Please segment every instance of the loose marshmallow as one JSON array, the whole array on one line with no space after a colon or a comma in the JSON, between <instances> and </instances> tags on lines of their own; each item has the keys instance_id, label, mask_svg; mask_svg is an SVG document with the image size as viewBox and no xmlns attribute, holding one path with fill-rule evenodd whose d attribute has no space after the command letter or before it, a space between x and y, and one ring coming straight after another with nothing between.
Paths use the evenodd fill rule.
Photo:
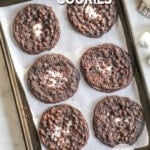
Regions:
<instances>
[{"instance_id":1,"label":"loose marshmallow","mask_svg":"<svg viewBox=\"0 0 150 150\"><path fill-rule=\"evenodd\" d=\"M139 41L140 46L148 49L149 47L150 49L150 33L148 32L144 32L146 33L143 33Z\"/></svg>"}]
</instances>

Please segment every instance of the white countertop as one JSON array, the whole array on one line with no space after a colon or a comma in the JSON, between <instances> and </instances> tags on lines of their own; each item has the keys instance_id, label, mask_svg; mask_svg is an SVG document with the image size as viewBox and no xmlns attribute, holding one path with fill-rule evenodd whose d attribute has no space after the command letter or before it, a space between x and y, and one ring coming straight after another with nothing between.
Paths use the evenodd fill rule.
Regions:
<instances>
[{"instance_id":1,"label":"white countertop","mask_svg":"<svg viewBox=\"0 0 150 150\"><path fill-rule=\"evenodd\" d=\"M3 150L25 150L25 147L23 137L21 132L21 128L19 122L15 105L11 89L9 82L9 79L7 73L6 67L4 62L2 53L0 48L0 116L1 114L0 121L0 149Z\"/></svg>"}]
</instances>

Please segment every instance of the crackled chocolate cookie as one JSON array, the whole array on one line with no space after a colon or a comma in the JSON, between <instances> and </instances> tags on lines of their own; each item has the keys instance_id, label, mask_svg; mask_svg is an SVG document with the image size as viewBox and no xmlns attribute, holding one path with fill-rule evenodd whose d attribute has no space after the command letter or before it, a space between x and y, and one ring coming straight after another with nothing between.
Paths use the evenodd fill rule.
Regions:
<instances>
[{"instance_id":1,"label":"crackled chocolate cookie","mask_svg":"<svg viewBox=\"0 0 150 150\"><path fill-rule=\"evenodd\" d=\"M96 137L103 143L112 147L113 147L119 144L124 144L133 145L141 134L143 130L144 126L144 119L143 110L141 106L135 102L131 101L129 98L125 97L113 96L109 96L99 102L96 106L94 113L93 124Z\"/></svg>"},{"instance_id":2,"label":"crackled chocolate cookie","mask_svg":"<svg viewBox=\"0 0 150 150\"><path fill-rule=\"evenodd\" d=\"M102 4L104 5L98 4L89 4L91 3L85 4L79 4L75 3L67 6L67 11L68 19L74 28L81 33L86 36L94 38L101 37L101 36L109 31L116 21L118 17L117 8L117 4L116 0L112 0L112 3L110 4Z\"/></svg>"},{"instance_id":3,"label":"crackled chocolate cookie","mask_svg":"<svg viewBox=\"0 0 150 150\"><path fill-rule=\"evenodd\" d=\"M124 88L129 85L133 77L132 65L131 64L128 54L118 46L111 44L105 44L90 48L83 54L81 61L80 66L81 64L81 70L85 79L90 86L99 91L106 92L113 92Z\"/></svg>"},{"instance_id":4,"label":"crackled chocolate cookie","mask_svg":"<svg viewBox=\"0 0 150 150\"><path fill-rule=\"evenodd\" d=\"M73 107L68 105L60 105L51 108L45 112L42 116L39 127L39 136L41 140L42 143L50 150L80 150L87 142L89 136L89 132L87 123L82 114L80 111Z\"/></svg>"},{"instance_id":5,"label":"crackled chocolate cookie","mask_svg":"<svg viewBox=\"0 0 150 150\"><path fill-rule=\"evenodd\" d=\"M24 51L30 54L37 54L46 50L50 50L50 49L54 48L59 39L60 33L60 31L59 24L54 12L51 7L45 5L37 4L30 4L20 11L19 11L14 20L13 25L13 33L16 40L18 44L21 48Z\"/></svg>"},{"instance_id":6,"label":"crackled chocolate cookie","mask_svg":"<svg viewBox=\"0 0 150 150\"><path fill-rule=\"evenodd\" d=\"M74 95L78 88L78 84L80 79L80 75L78 70L76 69L71 61L62 55L58 54L52 54L50 55L45 55L38 59L31 67L28 72L27 79L27 83L30 90L33 94L37 98L43 102L48 103L54 103L59 102L65 100Z\"/></svg>"}]
</instances>

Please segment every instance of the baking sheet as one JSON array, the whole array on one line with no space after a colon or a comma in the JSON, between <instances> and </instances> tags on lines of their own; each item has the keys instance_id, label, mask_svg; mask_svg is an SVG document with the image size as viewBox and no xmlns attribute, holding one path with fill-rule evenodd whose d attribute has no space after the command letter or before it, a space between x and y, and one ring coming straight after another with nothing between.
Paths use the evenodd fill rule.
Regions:
<instances>
[{"instance_id":1,"label":"baking sheet","mask_svg":"<svg viewBox=\"0 0 150 150\"><path fill-rule=\"evenodd\" d=\"M148 49L140 47L139 42L139 40L142 34L147 31L150 32L150 19L141 15L137 10L137 8L140 2L139 0L124 0L124 3L126 7L130 22L131 22L131 26L135 42L137 52L140 64L141 64L141 69L143 73L143 75L145 79L145 83L147 87L149 94L149 98L150 96L150 65L148 63L148 58L150 58L150 48Z\"/></svg>"},{"instance_id":2,"label":"baking sheet","mask_svg":"<svg viewBox=\"0 0 150 150\"><path fill-rule=\"evenodd\" d=\"M0 18L4 32L13 61L18 76L24 89L28 102L32 112L34 123L38 129L38 123L40 119L42 113L48 108L49 108L55 105L49 104L44 104L36 99L30 92L26 84L26 74L29 68L36 59L45 54L58 53L62 54L71 59L75 65L79 68L79 62L82 55L89 47L98 45L104 43L113 43L118 45L124 49L127 49L121 24L120 19L118 21L115 25L111 30L111 31L106 34L101 38L94 39L83 36L74 30L69 23L67 19L66 12L66 6L58 5L57 1L41 0L33 0L32 3L39 3L46 4L51 6L55 12L59 20L61 31L61 35L60 39L55 48L50 51L45 52L41 54L32 56L22 52L16 43L12 35L12 25L13 19L18 11L29 3L32 2L27 2L22 4L11 6L3 8L0 8ZM76 94L71 98L66 101L59 103L59 104L64 103L69 104L81 110L87 121L90 129L90 136L87 145L82 150L100 150L98 149L107 150L112 149L104 145L97 140L94 135L92 124L93 110L98 101L106 96L111 95L127 96L136 102L140 103L139 97L135 81L134 79L131 84L126 88L112 94L107 94L96 91L87 85L81 76L79 88ZM148 134L145 128L142 134L136 143L135 142L134 148L143 147L148 145ZM45 149L43 146L43 150Z\"/></svg>"}]
</instances>

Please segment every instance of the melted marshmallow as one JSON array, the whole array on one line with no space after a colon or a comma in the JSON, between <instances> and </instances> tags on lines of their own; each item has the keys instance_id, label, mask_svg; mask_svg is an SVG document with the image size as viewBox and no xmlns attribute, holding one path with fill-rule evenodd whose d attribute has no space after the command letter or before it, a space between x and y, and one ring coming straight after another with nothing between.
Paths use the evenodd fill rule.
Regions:
<instances>
[{"instance_id":1,"label":"melted marshmallow","mask_svg":"<svg viewBox=\"0 0 150 150\"><path fill-rule=\"evenodd\" d=\"M107 66L105 65L105 63L103 62L103 66L104 66L104 68L101 68L101 66L97 63L96 67L99 72L103 73L104 75L105 73L110 73L112 71L113 66ZM106 67L105 66L106 66Z\"/></svg>"},{"instance_id":2,"label":"melted marshmallow","mask_svg":"<svg viewBox=\"0 0 150 150\"><path fill-rule=\"evenodd\" d=\"M120 118L115 118L115 123L118 123L122 121L122 119Z\"/></svg>"},{"instance_id":3,"label":"melted marshmallow","mask_svg":"<svg viewBox=\"0 0 150 150\"><path fill-rule=\"evenodd\" d=\"M89 5L85 8L85 13L88 14L89 17L93 19L97 18L99 15L100 14L96 13L95 9Z\"/></svg>"},{"instance_id":4,"label":"melted marshmallow","mask_svg":"<svg viewBox=\"0 0 150 150\"><path fill-rule=\"evenodd\" d=\"M42 82L43 84L48 86L49 87L59 87L64 84L67 80L67 78L64 78L62 73L61 73L57 71L48 70L47 73L48 74L45 74L43 78L41 79L43 79Z\"/></svg>"},{"instance_id":5,"label":"melted marshmallow","mask_svg":"<svg viewBox=\"0 0 150 150\"><path fill-rule=\"evenodd\" d=\"M65 130L61 128L63 127L59 126L54 126L54 133L51 134L51 138L55 141L57 141L61 136L61 134L69 134L70 132L70 126L72 125L72 121L69 121L67 124L67 129ZM68 142L69 142L69 141L68 140Z\"/></svg>"},{"instance_id":6,"label":"melted marshmallow","mask_svg":"<svg viewBox=\"0 0 150 150\"><path fill-rule=\"evenodd\" d=\"M61 127L57 126L55 126L54 129L54 133L51 134L52 139L57 138L59 138L61 135Z\"/></svg>"},{"instance_id":7,"label":"melted marshmallow","mask_svg":"<svg viewBox=\"0 0 150 150\"><path fill-rule=\"evenodd\" d=\"M42 33L42 24L40 23L38 23L33 26L33 31L36 37L40 37L40 36Z\"/></svg>"}]
</instances>

